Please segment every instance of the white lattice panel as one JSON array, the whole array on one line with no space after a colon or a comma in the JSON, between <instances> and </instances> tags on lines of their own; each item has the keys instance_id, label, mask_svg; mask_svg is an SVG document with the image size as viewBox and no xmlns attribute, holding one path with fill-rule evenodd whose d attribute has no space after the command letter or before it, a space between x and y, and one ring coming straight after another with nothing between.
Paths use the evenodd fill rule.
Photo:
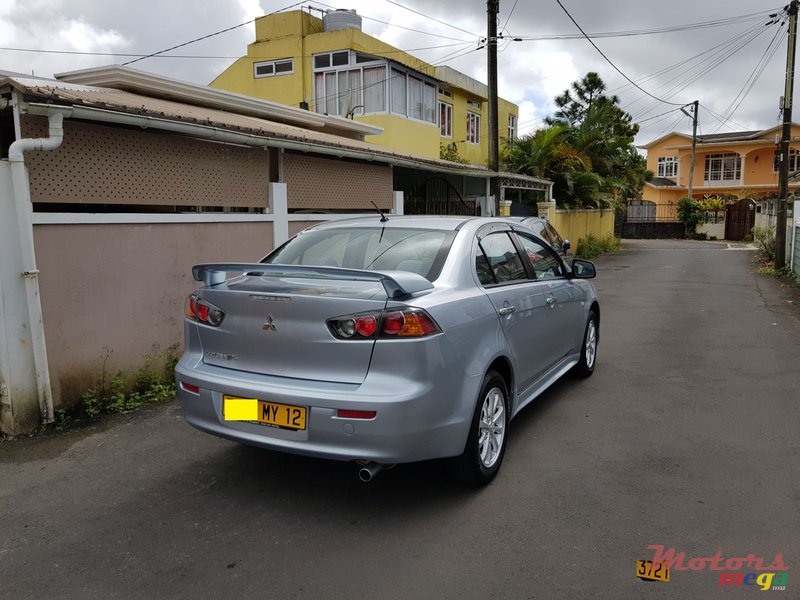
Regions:
<instances>
[{"instance_id":1,"label":"white lattice panel","mask_svg":"<svg viewBox=\"0 0 800 600\"><path fill-rule=\"evenodd\" d=\"M190 138L141 130L76 122L66 119L64 123L64 141L57 150L29 152L26 156L30 176L32 202L80 203L267 207L268 153L262 149L248 148L205 142ZM47 118L26 116L23 123L23 136L28 137L47 137Z\"/></svg>"},{"instance_id":2,"label":"white lattice panel","mask_svg":"<svg viewBox=\"0 0 800 600\"><path fill-rule=\"evenodd\" d=\"M302 154L284 153L283 158L283 179L287 183L288 207L292 209L361 209L374 210L371 202L384 209L392 209L392 167L341 160L328 159Z\"/></svg>"}]
</instances>

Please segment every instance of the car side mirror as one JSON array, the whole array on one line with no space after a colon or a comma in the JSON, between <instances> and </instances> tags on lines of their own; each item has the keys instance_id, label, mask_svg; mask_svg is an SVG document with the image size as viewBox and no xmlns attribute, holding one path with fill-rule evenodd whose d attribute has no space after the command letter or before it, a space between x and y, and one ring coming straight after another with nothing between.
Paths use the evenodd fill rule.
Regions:
<instances>
[{"instance_id":1,"label":"car side mirror","mask_svg":"<svg viewBox=\"0 0 800 600\"><path fill-rule=\"evenodd\" d=\"M568 240L564 240L562 245L563 251L564 253L568 253L571 247L570 241Z\"/></svg>"},{"instance_id":2,"label":"car side mirror","mask_svg":"<svg viewBox=\"0 0 800 600\"><path fill-rule=\"evenodd\" d=\"M572 265L572 273L575 278L586 279L594 278L596 275L596 270L595 265L591 262L579 259L574 259Z\"/></svg>"}]
</instances>

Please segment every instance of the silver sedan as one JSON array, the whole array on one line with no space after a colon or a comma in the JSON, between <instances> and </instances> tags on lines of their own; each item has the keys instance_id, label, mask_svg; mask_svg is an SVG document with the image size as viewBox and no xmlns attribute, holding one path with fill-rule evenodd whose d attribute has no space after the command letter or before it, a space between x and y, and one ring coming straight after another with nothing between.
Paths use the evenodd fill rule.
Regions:
<instances>
[{"instance_id":1,"label":"silver sedan","mask_svg":"<svg viewBox=\"0 0 800 600\"><path fill-rule=\"evenodd\" d=\"M594 370L599 336L600 309L595 289L587 279L595 276L593 263L575 260L571 268L527 226L509 219L486 218L378 216L329 222L306 229L257 263L197 265L192 274L205 285L186 299L185 352L176 369L179 398L188 423L205 432L268 449L329 459L360 462L360 477L368 481L384 466L444 457L456 478L477 485L489 483L499 470L506 450L508 424L520 411L562 375L590 376Z\"/></svg>"}]
</instances>

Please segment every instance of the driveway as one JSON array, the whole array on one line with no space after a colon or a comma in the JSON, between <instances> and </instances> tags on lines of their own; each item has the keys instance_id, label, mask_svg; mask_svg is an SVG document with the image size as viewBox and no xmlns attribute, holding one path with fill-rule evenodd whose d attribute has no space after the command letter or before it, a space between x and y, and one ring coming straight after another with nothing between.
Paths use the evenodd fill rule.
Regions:
<instances>
[{"instance_id":1,"label":"driveway","mask_svg":"<svg viewBox=\"0 0 800 600\"><path fill-rule=\"evenodd\" d=\"M112 419L90 429L0 444L0 595L4 598L350 598L354 599L493 598L708 598L720 593L719 571L673 569L669 583L645 583L635 577L635 560L654 557L648 545L661 545L694 557L764 557L767 565L781 552L790 572L785 597L800 595L800 311L800 293L753 271L751 251L731 250L722 242L626 241L622 250L597 260L602 307L600 350L596 374L587 381L561 381L513 422L504 467L493 484L477 492L450 482L437 463L400 466L381 473L370 485L358 482L355 466L268 453L207 436L185 426L175 403Z\"/></svg>"}]
</instances>

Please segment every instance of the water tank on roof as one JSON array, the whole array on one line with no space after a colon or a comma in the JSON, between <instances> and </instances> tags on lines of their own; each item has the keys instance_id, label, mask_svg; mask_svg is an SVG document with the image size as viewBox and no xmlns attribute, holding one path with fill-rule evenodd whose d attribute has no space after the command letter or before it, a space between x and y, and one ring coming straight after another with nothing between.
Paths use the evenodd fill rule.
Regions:
<instances>
[{"instance_id":1,"label":"water tank on roof","mask_svg":"<svg viewBox=\"0 0 800 600\"><path fill-rule=\"evenodd\" d=\"M337 9L335 10L330 10L323 16L323 24L325 32L341 30L349 28L362 29L362 18L357 14L355 9Z\"/></svg>"}]
</instances>

